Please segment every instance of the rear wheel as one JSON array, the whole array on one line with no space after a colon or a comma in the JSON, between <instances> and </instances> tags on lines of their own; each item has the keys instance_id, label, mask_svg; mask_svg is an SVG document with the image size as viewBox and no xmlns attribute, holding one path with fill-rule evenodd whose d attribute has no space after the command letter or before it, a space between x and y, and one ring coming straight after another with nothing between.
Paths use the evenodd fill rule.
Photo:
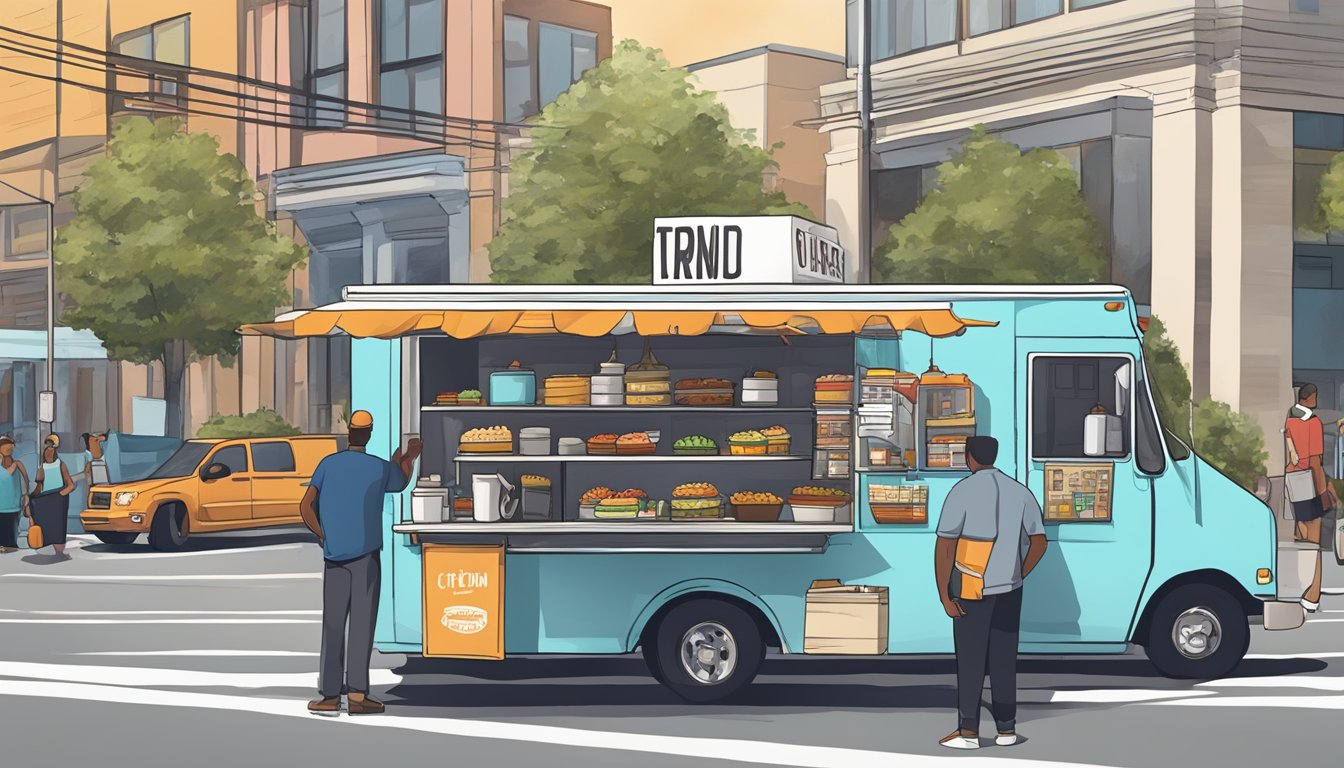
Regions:
<instances>
[{"instance_id":1,"label":"rear wheel","mask_svg":"<svg viewBox=\"0 0 1344 768\"><path fill-rule=\"evenodd\" d=\"M185 506L178 502L160 507L156 512L152 522L149 543L155 549L161 551L177 551L186 543L189 533L189 518Z\"/></svg>"},{"instance_id":2,"label":"rear wheel","mask_svg":"<svg viewBox=\"0 0 1344 768\"><path fill-rule=\"evenodd\" d=\"M94 536L101 542L105 544L118 545L125 545L133 543L139 534L132 532L94 532Z\"/></svg>"},{"instance_id":3,"label":"rear wheel","mask_svg":"<svg viewBox=\"0 0 1344 768\"><path fill-rule=\"evenodd\" d=\"M658 627L653 648L645 653L654 656L658 671L654 676L663 684L685 700L694 703L707 703L730 697L749 685L759 670L765 654L765 646L755 620L742 608L729 602L712 599L696 599L676 606L664 616Z\"/></svg>"},{"instance_id":4,"label":"rear wheel","mask_svg":"<svg viewBox=\"0 0 1344 768\"><path fill-rule=\"evenodd\" d=\"M1190 584L1178 588L1169 594L1157 605L1151 619L1145 652L1159 672L1168 677L1210 679L1226 676L1239 664L1248 649L1250 637L1248 617L1240 602L1225 590L1207 584Z\"/></svg>"}]
</instances>

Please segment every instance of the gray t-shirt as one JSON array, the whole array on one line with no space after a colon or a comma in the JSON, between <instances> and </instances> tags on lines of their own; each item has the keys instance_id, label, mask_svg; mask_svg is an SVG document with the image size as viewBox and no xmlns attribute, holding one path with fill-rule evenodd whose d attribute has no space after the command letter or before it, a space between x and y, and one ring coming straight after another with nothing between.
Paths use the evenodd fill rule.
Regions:
<instances>
[{"instance_id":1,"label":"gray t-shirt","mask_svg":"<svg viewBox=\"0 0 1344 768\"><path fill-rule=\"evenodd\" d=\"M1026 487L993 467L975 473L957 483L949 492L943 504L937 531L939 537L955 539L960 538L994 542L984 576L984 595L990 595L1010 592L1022 586L1022 564L1029 544L1028 536L1045 534L1041 509L1035 497Z\"/></svg>"}]
</instances>

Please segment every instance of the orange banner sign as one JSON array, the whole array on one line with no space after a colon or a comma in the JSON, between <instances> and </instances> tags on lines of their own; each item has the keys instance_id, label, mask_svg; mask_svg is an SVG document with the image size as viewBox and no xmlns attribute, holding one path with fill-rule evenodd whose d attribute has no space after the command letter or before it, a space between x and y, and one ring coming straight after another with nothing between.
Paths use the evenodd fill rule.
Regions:
<instances>
[{"instance_id":1,"label":"orange banner sign","mask_svg":"<svg viewBox=\"0 0 1344 768\"><path fill-rule=\"evenodd\" d=\"M444 657L502 659L504 655L504 550L501 546L461 546L423 545L424 610L423 631L423 655L429 657Z\"/></svg>"}]
</instances>

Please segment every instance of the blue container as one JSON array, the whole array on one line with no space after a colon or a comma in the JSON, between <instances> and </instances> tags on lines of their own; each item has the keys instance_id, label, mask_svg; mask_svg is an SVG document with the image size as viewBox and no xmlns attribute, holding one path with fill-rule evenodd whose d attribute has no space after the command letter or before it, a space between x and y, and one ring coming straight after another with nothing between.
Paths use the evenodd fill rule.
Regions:
<instances>
[{"instance_id":1,"label":"blue container","mask_svg":"<svg viewBox=\"0 0 1344 768\"><path fill-rule=\"evenodd\" d=\"M531 406L536 404L536 381L535 374L532 370L517 368L490 373L490 381L489 404L493 406Z\"/></svg>"}]
</instances>

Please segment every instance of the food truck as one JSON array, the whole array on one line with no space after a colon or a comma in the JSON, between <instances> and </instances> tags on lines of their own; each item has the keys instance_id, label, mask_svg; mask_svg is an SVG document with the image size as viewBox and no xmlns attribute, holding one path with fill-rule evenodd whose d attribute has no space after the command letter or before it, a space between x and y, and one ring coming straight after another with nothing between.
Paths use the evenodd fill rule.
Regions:
<instances>
[{"instance_id":1,"label":"food truck","mask_svg":"<svg viewBox=\"0 0 1344 768\"><path fill-rule=\"evenodd\" d=\"M1275 523L1268 506L1202 461L1160 424L1144 363L1134 302L1121 287L937 287L821 285L734 286L349 286L341 302L244 329L283 337L352 336L352 404L375 415L371 452L387 457L408 434L421 434L425 446L412 487L386 501L382 594L376 641L379 650L436 657L499 659L511 654L643 654L654 677L689 701L715 701L750 684L768 648L803 654L939 654L953 651L952 628L932 584L935 531L942 499L966 473L966 437L991 434L1001 442L997 467L1029 486L1043 506L1050 549L1025 584L1020 649L1027 654L1121 653L1138 644L1166 676L1213 678L1229 673L1246 653L1252 625L1290 630L1304 621L1297 602L1277 600Z\"/></svg>"}]
</instances>

